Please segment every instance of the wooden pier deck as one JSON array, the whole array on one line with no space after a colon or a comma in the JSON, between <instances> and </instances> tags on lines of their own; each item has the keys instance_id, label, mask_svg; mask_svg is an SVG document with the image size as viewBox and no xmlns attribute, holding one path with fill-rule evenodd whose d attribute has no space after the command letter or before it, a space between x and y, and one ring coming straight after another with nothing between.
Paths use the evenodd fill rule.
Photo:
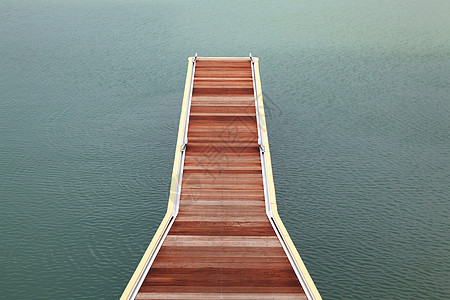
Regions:
<instances>
[{"instance_id":1,"label":"wooden pier deck","mask_svg":"<svg viewBox=\"0 0 450 300\"><path fill-rule=\"evenodd\" d=\"M259 74L258 60L254 58L196 58L189 58L189 64L173 172L171 192L167 214L123 294L121 299L321 299L304 265L277 214Z\"/></svg>"}]
</instances>

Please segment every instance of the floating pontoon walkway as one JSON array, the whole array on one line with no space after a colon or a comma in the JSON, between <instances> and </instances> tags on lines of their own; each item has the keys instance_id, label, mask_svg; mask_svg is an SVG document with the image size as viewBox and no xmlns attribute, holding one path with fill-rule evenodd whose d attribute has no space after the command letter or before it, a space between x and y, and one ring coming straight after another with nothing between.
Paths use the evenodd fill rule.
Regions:
<instances>
[{"instance_id":1,"label":"floating pontoon walkway","mask_svg":"<svg viewBox=\"0 0 450 300\"><path fill-rule=\"evenodd\" d=\"M322 299L278 215L277 210L259 72L258 59L250 56L246 58L215 58L197 57L189 58L189 62L178 135L170 195L167 213L125 290L121 299Z\"/></svg>"}]
</instances>

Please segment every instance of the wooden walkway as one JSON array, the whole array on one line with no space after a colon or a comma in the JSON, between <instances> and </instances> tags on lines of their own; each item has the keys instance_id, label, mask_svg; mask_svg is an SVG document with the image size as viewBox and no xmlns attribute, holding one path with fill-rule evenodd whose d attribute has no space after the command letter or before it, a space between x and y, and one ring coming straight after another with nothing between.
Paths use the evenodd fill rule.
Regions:
<instances>
[{"instance_id":1,"label":"wooden walkway","mask_svg":"<svg viewBox=\"0 0 450 300\"><path fill-rule=\"evenodd\" d=\"M307 281L302 270L295 272L295 257L289 260L289 247L284 241L283 230L277 229L275 220L269 218L270 204L267 195L269 191L264 180L267 175L266 161L262 161L267 154L268 144L260 147L263 139L262 124L256 99L258 95L253 88L258 86L253 59L247 58L191 58L186 85L185 100L183 106L178 145L180 158L175 160L174 174L176 183L172 183L173 207L168 209L166 226L158 231L143 260L147 260L147 265L141 263L123 295L123 299L306 299L321 299L319 295L308 274L302 262Z\"/></svg>"}]
</instances>

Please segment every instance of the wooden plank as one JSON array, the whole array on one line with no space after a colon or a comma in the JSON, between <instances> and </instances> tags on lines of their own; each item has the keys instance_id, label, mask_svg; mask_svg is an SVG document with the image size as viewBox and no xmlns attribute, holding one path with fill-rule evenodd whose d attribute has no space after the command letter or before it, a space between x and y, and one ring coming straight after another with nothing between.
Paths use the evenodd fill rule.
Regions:
<instances>
[{"instance_id":1,"label":"wooden plank","mask_svg":"<svg viewBox=\"0 0 450 300\"><path fill-rule=\"evenodd\" d=\"M205 197L211 197L219 199L240 200L246 200L249 198L255 198L262 199L259 197L264 197L264 194L262 190L257 190L253 189L249 190L245 190L245 193L239 190L238 191L230 190L225 192L219 189L219 190L211 188L204 188L199 191L195 191L197 195ZM194 191L186 191L186 196ZM181 195L181 199L185 199L183 193Z\"/></svg>"},{"instance_id":2,"label":"wooden plank","mask_svg":"<svg viewBox=\"0 0 450 300\"><path fill-rule=\"evenodd\" d=\"M255 110L254 106L250 105L227 105L223 104L219 105L205 105L204 102L202 106L196 103L191 106L191 113L195 114L204 113L210 114L213 113L221 113L232 114L236 115L244 113L245 114L251 114L255 115Z\"/></svg>"},{"instance_id":3,"label":"wooden plank","mask_svg":"<svg viewBox=\"0 0 450 300\"><path fill-rule=\"evenodd\" d=\"M214 87L194 87L194 92L198 95L219 95L223 96L230 95L252 95L253 93L253 88L242 88L220 87L218 88Z\"/></svg>"},{"instance_id":4,"label":"wooden plank","mask_svg":"<svg viewBox=\"0 0 450 300\"><path fill-rule=\"evenodd\" d=\"M171 229L171 233L178 235L187 235L210 236L267 236L273 234L273 228L268 226L226 226L220 224L222 223L232 223L230 222L204 222L207 223L212 223L216 225L196 225L200 222L187 222L179 221L174 224ZM262 222L253 222L256 223L264 223ZM190 223L194 225L186 225Z\"/></svg>"},{"instance_id":5,"label":"wooden plank","mask_svg":"<svg viewBox=\"0 0 450 300\"><path fill-rule=\"evenodd\" d=\"M252 215L248 216L240 215L224 215L226 214L219 215L197 214L188 214L184 213L186 214L180 214L177 218L177 220L184 221L234 221L238 222L253 221L266 221L268 217L261 215Z\"/></svg>"},{"instance_id":6,"label":"wooden plank","mask_svg":"<svg viewBox=\"0 0 450 300\"><path fill-rule=\"evenodd\" d=\"M196 257L192 258L192 262L196 264L196 267L189 265L189 261L180 262L179 256L162 256L154 266L160 268L166 268L167 266L174 267L174 264L181 264L177 267L184 268L193 267L193 268L216 267L216 264L220 264L221 267L226 268L233 268L237 269L242 268L246 268L257 269L264 265L264 269L283 269L290 270L291 268L287 257L247 257L243 258L235 257Z\"/></svg>"},{"instance_id":7,"label":"wooden plank","mask_svg":"<svg viewBox=\"0 0 450 300\"><path fill-rule=\"evenodd\" d=\"M277 294L302 293L301 287L279 287L275 286L255 287L241 287L235 286L231 287L225 286L172 286L170 291L177 293L222 293L225 295L232 293L246 294L249 293L267 294L271 295L271 293ZM145 292L149 291L162 292L167 292L167 287L161 286L157 286L151 287L143 286L142 289ZM248 299L243 296L238 299ZM213 299L220 299L220 297L216 297ZM272 295L275 297L278 295ZM249 298L254 299L256 298Z\"/></svg>"},{"instance_id":8,"label":"wooden plank","mask_svg":"<svg viewBox=\"0 0 450 300\"><path fill-rule=\"evenodd\" d=\"M244 68L238 68L228 67L216 68L210 67L212 68L196 68L196 72L195 76L198 77L205 78L203 77L214 78L240 78L244 79L248 78L252 78L252 75L251 70Z\"/></svg>"},{"instance_id":9,"label":"wooden plank","mask_svg":"<svg viewBox=\"0 0 450 300\"><path fill-rule=\"evenodd\" d=\"M213 120L206 118L194 118L190 119L189 128L196 125L211 126L212 128L217 127L223 127L234 128L245 127L256 130L257 129L256 124L256 118L245 116L244 117L238 116L233 116L235 117L229 116L232 118L216 118Z\"/></svg>"},{"instance_id":10,"label":"wooden plank","mask_svg":"<svg viewBox=\"0 0 450 300\"><path fill-rule=\"evenodd\" d=\"M259 146L257 141L247 142L243 142L237 141L239 142L223 142L211 144L206 142L194 142L187 145L188 151L196 153L207 153L211 155L221 155L225 153L233 153L238 154L259 152Z\"/></svg>"},{"instance_id":11,"label":"wooden plank","mask_svg":"<svg viewBox=\"0 0 450 300\"><path fill-rule=\"evenodd\" d=\"M194 211L198 212L202 211L209 212L217 212L229 210L232 211L236 211L243 210L255 212L256 211L260 212L264 212L264 208L261 204L259 207L255 207L255 205L249 205L245 202L241 205L222 204L223 202L219 203L221 204L211 205L190 205L186 204L179 210L185 212ZM268 225L267 221L266 224Z\"/></svg>"},{"instance_id":12,"label":"wooden plank","mask_svg":"<svg viewBox=\"0 0 450 300\"><path fill-rule=\"evenodd\" d=\"M211 95L205 96L201 96L193 94L191 102L192 105L200 105L204 103L214 103L222 105L249 105L254 107L255 103L255 98L254 100L253 95L231 96L223 97L225 96L217 96Z\"/></svg>"},{"instance_id":13,"label":"wooden plank","mask_svg":"<svg viewBox=\"0 0 450 300\"><path fill-rule=\"evenodd\" d=\"M206 270L202 269L195 273L194 274L192 269L185 270L191 274L178 274L174 272L180 269L171 269L171 273L163 276L159 273L160 269L150 269L149 275L153 278L148 283L144 281L143 285L152 286L165 286L169 287L174 286L189 286L193 285L208 286L214 286L218 285L227 286L245 286L260 287L276 285L282 287L289 287L298 285L298 281L292 270L290 274L282 274L282 270L272 271L272 274L266 274L254 273L256 269L240 269L241 272L245 273L245 276L239 276L235 273L237 269L229 269L234 273L226 277L223 273L226 269L216 270L208 274L206 273L207 267ZM198 275L204 273L203 277Z\"/></svg>"},{"instance_id":14,"label":"wooden plank","mask_svg":"<svg viewBox=\"0 0 450 300\"><path fill-rule=\"evenodd\" d=\"M187 170L199 167L202 168L208 168L206 167L221 169L229 169L248 170L250 174L254 169L258 170L262 169L260 163L250 161L246 162L221 161L211 160L212 161L206 160L202 160L204 161L198 161L198 163L190 163L185 165L186 170Z\"/></svg>"},{"instance_id":15,"label":"wooden plank","mask_svg":"<svg viewBox=\"0 0 450 300\"><path fill-rule=\"evenodd\" d=\"M187 156L186 154L185 163L189 164L194 163L200 163L204 162L213 163L227 163L239 165L240 164L245 164L252 163L252 164L260 162L256 156L252 155L237 155L229 154L231 155L211 156L207 155L209 154L195 153L191 153ZM259 176L258 179L262 179ZM244 176L246 175L241 175Z\"/></svg>"},{"instance_id":16,"label":"wooden plank","mask_svg":"<svg viewBox=\"0 0 450 300\"><path fill-rule=\"evenodd\" d=\"M257 207L265 208L263 201L250 201L228 200L227 201L221 200L188 200L182 199L180 205L186 206L195 205L201 206L216 205L221 205L225 206L230 205L236 206Z\"/></svg>"},{"instance_id":17,"label":"wooden plank","mask_svg":"<svg viewBox=\"0 0 450 300\"><path fill-rule=\"evenodd\" d=\"M190 200L194 199L199 200L205 200L240 201L264 201L264 195L263 190L246 190L244 194L241 190L228 190L225 194L223 190L219 190L210 188L203 188L198 190L190 189L183 191L180 197L181 200Z\"/></svg>"},{"instance_id":18,"label":"wooden plank","mask_svg":"<svg viewBox=\"0 0 450 300\"><path fill-rule=\"evenodd\" d=\"M208 182L197 181L193 182L189 182L185 181L182 185L183 190L184 189L192 189L197 188L201 189L206 188L219 188L225 190L241 190L239 191L246 190L262 190L263 186L261 182L242 183L238 184L237 182L226 182L228 183L214 181Z\"/></svg>"},{"instance_id":19,"label":"wooden plank","mask_svg":"<svg viewBox=\"0 0 450 300\"><path fill-rule=\"evenodd\" d=\"M242 68L246 70L247 70L251 68L250 64L250 60L210 60L200 58L196 60L198 61L197 62L196 69L215 68L223 69L226 68Z\"/></svg>"},{"instance_id":20,"label":"wooden plank","mask_svg":"<svg viewBox=\"0 0 450 300\"><path fill-rule=\"evenodd\" d=\"M263 300L270 299L297 300L302 300L307 299L305 295L298 295L298 293L289 293L279 294L273 295L265 293L222 293L216 292L218 293L173 293L166 297L167 293L143 293L138 295L137 299L145 300L146 299L197 299L201 300L210 299L222 299L226 300L230 299L259 299Z\"/></svg>"},{"instance_id":21,"label":"wooden plank","mask_svg":"<svg viewBox=\"0 0 450 300\"><path fill-rule=\"evenodd\" d=\"M234 89L239 88L248 88L253 89L253 82L250 77L248 80L247 78L243 79L233 78L233 80L230 79L232 78L217 79L219 78L212 78L208 79L195 79L194 82L194 89L197 88L230 88Z\"/></svg>"},{"instance_id":22,"label":"wooden plank","mask_svg":"<svg viewBox=\"0 0 450 300\"><path fill-rule=\"evenodd\" d=\"M250 252L247 247L219 247L187 246L180 246L178 247L162 247L158 254L157 259L158 261L159 257L170 256L174 256L182 258L189 259L195 257L236 257L240 258L257 257L287 257L284 251L280 246L274 247L252 247Z\"/></svg>"}]
</instances>

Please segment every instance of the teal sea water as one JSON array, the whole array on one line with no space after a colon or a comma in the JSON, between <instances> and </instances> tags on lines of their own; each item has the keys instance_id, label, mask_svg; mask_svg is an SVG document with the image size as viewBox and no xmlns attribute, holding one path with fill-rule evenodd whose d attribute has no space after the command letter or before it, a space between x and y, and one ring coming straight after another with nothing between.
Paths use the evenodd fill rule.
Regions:
<instances>
[{"instance_id":1,"label":"teal sea water","mask_svg":"<svg viewBox=\"0 0 450 300\"><path fill-rule=\"evenodd\" d=\"M283 220L324 299L450 299L450 293L450 136L450 2L445 0L239 1L148 1L102 0L98 1L0 0L0 292L3 299L117 299L126 285L162 218L166 208L188 57L197 52L202 56L247 56L249 52L259 57L279 209Z\"/></svg>"}]
</instances>

